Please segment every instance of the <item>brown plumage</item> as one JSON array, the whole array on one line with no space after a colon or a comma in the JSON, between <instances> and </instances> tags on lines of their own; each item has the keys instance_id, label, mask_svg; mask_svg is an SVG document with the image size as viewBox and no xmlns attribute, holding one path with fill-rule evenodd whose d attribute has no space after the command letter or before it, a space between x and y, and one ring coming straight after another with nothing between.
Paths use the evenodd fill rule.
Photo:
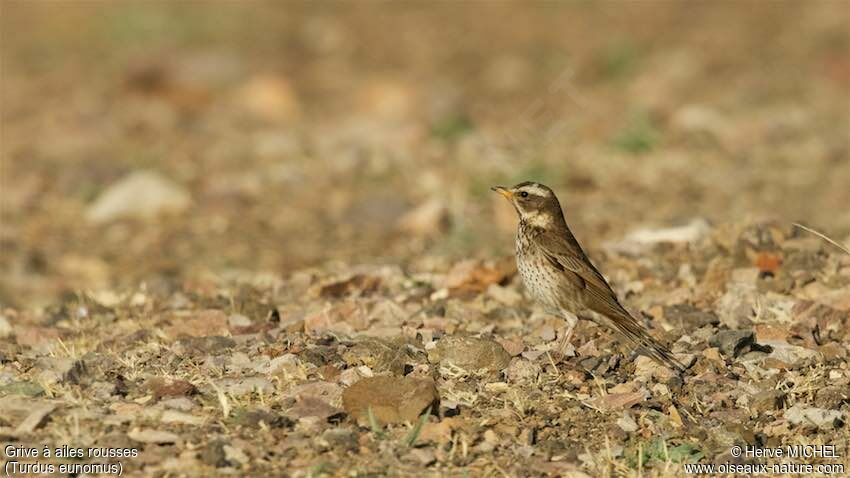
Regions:
<instances>
[{"instance_id":1,"label":"brown plumage","mask_svg":"<svg viewBox=\"0 0 850 478\"><path fill-rule=\"evenodd\" d=\"M621 305L616 295L602 275L592 264L567 226L558 199L550 188L539 183L524 182L510 188L498 186L491 188L507 198L515 208L519 217L516 240L516 257L518 269L524 284L533 298L550 312L562 316L567 322L567 330L562 340L568 342L577 321L576 313L588 310L595 312L602 317L602 324L622 334L645 353L660 363L680 371L684 370L683 365L675 359L669 349L648 334L647 330Z\"/></svg>"}]
</instances>

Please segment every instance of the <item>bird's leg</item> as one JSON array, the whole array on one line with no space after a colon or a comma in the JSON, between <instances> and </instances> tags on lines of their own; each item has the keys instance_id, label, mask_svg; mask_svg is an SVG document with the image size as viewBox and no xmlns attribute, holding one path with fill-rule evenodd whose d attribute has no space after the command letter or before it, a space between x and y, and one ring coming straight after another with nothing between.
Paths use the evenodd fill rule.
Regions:
<instances>
[{"instance_id":1,"label":"bird's leg","mask_svg":"<svg viewBox=\"0 0 850 478\"><path fill-rule=\"evenodd\" d=\"M574 331L579 319L575 314L562 309L561 314L565 320L566 324L563 330L561 339L556 349L561 355L575 355L574 349L570 350L572 346L570 342Z\"/></svg>"}]
</instances>

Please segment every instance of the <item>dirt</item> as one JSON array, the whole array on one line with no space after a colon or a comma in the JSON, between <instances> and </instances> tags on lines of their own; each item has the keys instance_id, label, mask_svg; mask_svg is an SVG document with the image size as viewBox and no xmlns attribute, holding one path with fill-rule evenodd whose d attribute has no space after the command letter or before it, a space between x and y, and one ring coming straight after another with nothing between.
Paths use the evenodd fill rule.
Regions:
<instances>
[{"instance_id":1,"label":"dirt","mask_svg":"<svg viewBox=\"0 0 850 478\"><path fill-rule=\"evenodd\" d=\"M105 466L71 473L129 476L680 476L685 463L781 463L777 460L731 456L732 446L834 445L838 458L790 459L796 463L849 464L850 255L839 248L850 246L850 13L837 2L699 5L595 3L539 4L207 4L2 2L0 20L2 126L0 133L0 428L5 462ZM513 262L514 212L489 186L538 179L556 190L573 231L629 309L689 367L682 377L635 352L619 337L589 322L579 324L570 354L557 353L560 320L546 315L525 296ZM793 223L820 230L837 246Z\"/></svg>"}]
</instances>

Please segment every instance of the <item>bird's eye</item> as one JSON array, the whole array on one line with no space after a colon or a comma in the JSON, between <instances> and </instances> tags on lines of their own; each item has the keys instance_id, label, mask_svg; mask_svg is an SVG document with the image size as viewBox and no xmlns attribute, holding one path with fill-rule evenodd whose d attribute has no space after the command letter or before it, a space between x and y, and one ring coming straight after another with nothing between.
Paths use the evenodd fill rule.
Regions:
<instances>
[{"instance_id":1,"label":"bird's eye","mask_svg":"<svg viewBox=\"0 0 850 478\"><path fill-rule=\"evenodd\" d=\"M523 191L519 193L519 196L523 198L527 198L529 196L528 192L524 191Z\"/></svg>"}]
</instances>

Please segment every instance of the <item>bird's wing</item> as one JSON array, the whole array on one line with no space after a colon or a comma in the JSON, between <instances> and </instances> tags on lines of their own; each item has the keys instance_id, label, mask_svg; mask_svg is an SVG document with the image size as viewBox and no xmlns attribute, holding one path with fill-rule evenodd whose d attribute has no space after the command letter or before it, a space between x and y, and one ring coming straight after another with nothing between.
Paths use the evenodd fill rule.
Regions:
<instances>
[{"instance_id":1,"label":"bird's wing","mask_svg":"<svg viewBox=\"0 0 850 478\"><path fill-rule=\"evenodd\" d=\"M578 287L585 290L589 308L604 315L619 314L625 312L618 300L616 295L602 275L592 264L573 236L563 237L556 233L546 231L539 235L536 242L544 255L552 265L561 270L565 277Z\"/></svg>"},{"instance_id":2,"label":"bird's wing","mask_svg":"<svg viewBox=\"0 0 850 478\"><path fill-rule=\"evenodd\" d=\"M573 236L568 232L562 237L560 233L544 231L537 238L536 242L542 253L572 284L585 292L585 307L609 318L612 325L629 339L643 348L650 357L681 372L686 369L673 355L669 349L651 336L645 329L619 302L616 295L602 275L591 263Z\"/></svg>"}]
</instances>

